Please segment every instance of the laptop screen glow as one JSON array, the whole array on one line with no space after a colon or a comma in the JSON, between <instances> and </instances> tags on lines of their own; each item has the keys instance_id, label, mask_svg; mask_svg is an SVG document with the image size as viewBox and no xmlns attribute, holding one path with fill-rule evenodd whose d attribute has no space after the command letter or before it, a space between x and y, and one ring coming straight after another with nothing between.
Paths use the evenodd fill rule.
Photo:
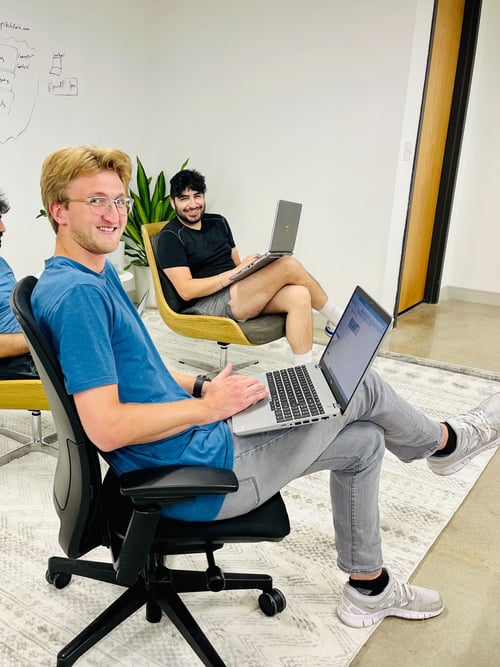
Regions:
<instances>
[{"instance_id":1,"label":"laptop screen glow","mask_svg":"<svg viewBox=\"0 0 500 667\"><path fill-rule=\"evenodd\" d=\"M357 387L364 377L366 370L379 347L392 322L392 318L365 293L358 287L352 297L320 361L320 365L342 409L346 408Z\"/></svg>"}]
</instances>

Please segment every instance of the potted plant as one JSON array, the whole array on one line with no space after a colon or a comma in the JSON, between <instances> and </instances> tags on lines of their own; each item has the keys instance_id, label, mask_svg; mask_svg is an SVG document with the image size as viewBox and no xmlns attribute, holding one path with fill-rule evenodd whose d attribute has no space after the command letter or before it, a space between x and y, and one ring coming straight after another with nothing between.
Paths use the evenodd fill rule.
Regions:
<instances>
[{"instance_id":1,"label":"potted plant","mask_svg":"<svg viewBox=\"0 0 500 667\"><path fill-rule=\"evenodd\" d=\"M125 258L128 262L124 268L128 269L132 266L134 272L136 299L140 299L149 290L146 306L155 307L156 303L151 275L144 247L141 227L145 224L170 220L176 215L170 201L170 194L166 194L166 182L164 172L160 172L157 177L151 194L152 177L146 175L143 165L137 156L137 172L136 176L137 192L130 188L129 193L134 203L132 211L128 217L126 226L122 237L125 247ZM181 170L185 167L188 161L187 159L182 165Z\"/></svg>"},{"instance_id":2,"label":"potted plant","mask_svg":"<svg viewBox=\"0 0 500 667\"><path fill-rule=\"evenodd\" d=\"M156 179L152 194L150 189L152 178L147 176L139 158L137 156L137 193L130 189L129 193L134 202L133 209L128 217L126 226L122 237L125 243L125 252L130 261L126 267L127 269L132 265L136 267L148 267L148 263L143 242L141 229L142 225L154 222L169 221L176 215L170 201L170 195L166 193L166 184L164 172L160 172ZM187 159L180 169L184 169L188 161Z\"/></svg>"}]
</instances>

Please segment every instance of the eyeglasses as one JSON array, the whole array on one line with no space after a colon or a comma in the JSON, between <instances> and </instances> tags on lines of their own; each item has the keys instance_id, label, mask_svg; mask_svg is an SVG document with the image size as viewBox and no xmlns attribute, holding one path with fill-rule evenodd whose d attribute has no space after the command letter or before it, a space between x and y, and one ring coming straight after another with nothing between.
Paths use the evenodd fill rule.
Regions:
<instances>
[{"instance_id":1,"label":"eyeglasses","mask_svg":"<svg viewBox=\"0 0 500 667\"><path fill-rule=\"evenodd\" d=\"M63 199L62 201L66 203L77 202L87 203L92 211L98 214L102 214L109 210L113 204L116 206L119 215L127 215L132 212L133 203L133 199L128 197L120 197L113 199L109 197L101 196L95 196L79 199Z\"/></svg>"}]
</instances>

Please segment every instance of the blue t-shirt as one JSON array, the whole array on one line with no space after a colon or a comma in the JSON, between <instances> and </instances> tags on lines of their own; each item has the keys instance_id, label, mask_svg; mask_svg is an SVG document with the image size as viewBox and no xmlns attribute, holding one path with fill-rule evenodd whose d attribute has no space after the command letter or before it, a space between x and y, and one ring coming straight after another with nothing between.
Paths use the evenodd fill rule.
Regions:
<instances>
[{"instance_id":1,"label":"blue t-shirt","mask_svg":"<svg viewBox=\"0 0 500 667\"><path fill-rule=\"evenodd\" d=\"M71 394L110 384L117 384L120 402L153 403L171 402L184 399L195 400L174 379L163 362L133 304L123 288L114 267L107 261L103 272L99 274L68 258L52 257L46 261L45 268L31 297L34 315L57 355L64 373L66 390ZM176 464L213 466L231 469L233 464L232 434L224 421L202 426L195 426L168 438L145 444L130 445L101 454L117 473L150 467ZM197 497L191 501L163 508L163 515L182 520L207 521L216 517L225 496L218 494Z\"/></svg>"},{"instance_id":2,"label":"blue t-shirt","mask_svg":"<svg viewBox=\"0 0 500 667\"><path fill-rule=\"evenodd\" d=\"M10 307L10 295L16 283L14 274L9 264L4 258L0 257L0 333L4 334L11 333L19 333L21 329Z\"/></svg>"}]
</instances>

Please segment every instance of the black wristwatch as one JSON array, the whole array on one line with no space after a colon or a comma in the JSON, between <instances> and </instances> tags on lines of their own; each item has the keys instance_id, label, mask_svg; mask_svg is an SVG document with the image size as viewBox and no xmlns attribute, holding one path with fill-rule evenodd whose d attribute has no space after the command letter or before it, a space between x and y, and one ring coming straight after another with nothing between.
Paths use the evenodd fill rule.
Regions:
<instances>
[{"instance_id":1,"label":"black wristwatch","mask_svg":"<svg viewBox=\"0 0 500 667\"><path fill-rule=\"evenodd\" d=\"M210 378L204 375L198 375L195 380L192 393L193 397L198 398L202 397L202 387L205 382L211 382Z\"/></svg>"}]
</instances>

